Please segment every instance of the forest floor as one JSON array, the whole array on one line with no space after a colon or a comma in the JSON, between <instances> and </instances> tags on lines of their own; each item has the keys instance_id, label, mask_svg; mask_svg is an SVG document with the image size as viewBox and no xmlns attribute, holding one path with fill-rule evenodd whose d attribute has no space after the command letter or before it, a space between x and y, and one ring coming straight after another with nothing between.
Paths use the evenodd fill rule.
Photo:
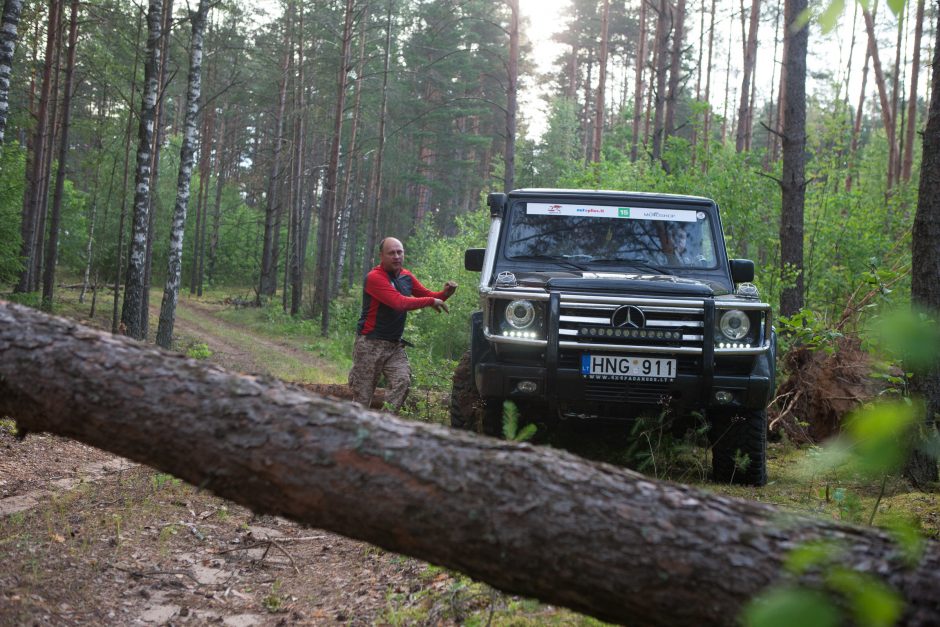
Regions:
<instances>
[{"instance_id":1,"label":"forest floor","mask_svg":"<svg viewBox=\"0 0 940 627\"><path fill-rule=\"evenodd\" d=\"M507 596L452 572L331 533L270 516L256 516L244 508L187 485L173 477L81 443L46 434L30 434L22 440L15 438L15 423L2 418L0 432L0 625L324 625L421 624L512 623L598 624L576 614ZM230 370L283 376L288 372L306 382L341 382L346 376L315 353L223 320L217 315L228 305L181 298L175 333L180 350L197 350L203 343L211 354L208 360ZM105 329L109 312L102 311L89 323ZM156 300L151 324L155 328L160 300Z\"/></svg>"},{"instance_id":2,"label":"forest floor","mask_svg":"<svg viewBox=\"0 0 940 627\"><path fill-rule=\"evenodd\" d=\"M270 516L260 516L153 469L70 440L43 433L16 439L14 422L0 416L0 625L354 625L600 625L597 621L578 614L501 593L457 573L334 534ZM872 510L883 525L893 517L914 518L925 535L936 538L940 532L940 496L912 490L900 477L888 477L883 485L853 477L806 474L806 451L780 442L771 445L769 460L771 483L763 489L706 484L708 462L702 449L674 446L672 452L649 449L647 472L738 497L771 502L793 510L865 525ZM229 301L181 298L176 326L177 348L234 371L266 374L326 388L345 379L345 367L336 366L309 338L296 340L265 334L260 326L245 325ZM79 312L74 295L67 294L60 312L93 326L110 329L109 311L100 310L92 321ZM154 291L151 324L155 331L160 295ZM618 448L606 461L625 461L625 448ZM425 404L440 404L443 400L428 394Z\"/></svg>"}]
</instances>

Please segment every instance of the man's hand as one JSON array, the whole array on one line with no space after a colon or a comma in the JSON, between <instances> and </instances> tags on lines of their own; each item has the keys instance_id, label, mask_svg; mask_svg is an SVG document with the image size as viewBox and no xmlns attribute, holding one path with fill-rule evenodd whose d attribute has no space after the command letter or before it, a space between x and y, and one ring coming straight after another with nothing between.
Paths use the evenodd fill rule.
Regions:
<instances>
[{"instance_id":1,"label":"man's hand","mask_svg":"<svg viewBox=\"0 0 940 627\"><path fill-rule=\"evenodd\" d=\"M458 285L455 281L447 281L444 286L443 292L445 299L450 297L456 290Z\"/></svg>"},{"instance_id":2,"label":"man's hand","mask_svg":"<svg viewBox=\"0 0 940 627\"><path fill-rule=\"evenodd\" d=\"M430 306L438 312L445 311L443 312L449 313L449 308L443 300L439 299L434 299L434 303Z\"/></svg>"}]
</instances>

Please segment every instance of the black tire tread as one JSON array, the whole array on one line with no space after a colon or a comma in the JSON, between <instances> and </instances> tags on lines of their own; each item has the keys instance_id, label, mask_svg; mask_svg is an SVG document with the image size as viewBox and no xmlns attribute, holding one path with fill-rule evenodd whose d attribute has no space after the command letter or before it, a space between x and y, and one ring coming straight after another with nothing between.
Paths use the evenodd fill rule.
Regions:
<instances>
[{"instance_id":1,"label":"black tire tread","mask_svg":"<svg viewBox=\"0 0 940 627\"><path fill-rule=\"evenodd\" d=\"M762 486L767 483L767 422L765 410L749 410L731 411L721 410L712 412L711 427L709 431L712 453L713 480L719 483L730 483L743 485ZM736 468L735 457L738 452L747 455L749 462L745 469Z\"/></svg>"}]
</instances>

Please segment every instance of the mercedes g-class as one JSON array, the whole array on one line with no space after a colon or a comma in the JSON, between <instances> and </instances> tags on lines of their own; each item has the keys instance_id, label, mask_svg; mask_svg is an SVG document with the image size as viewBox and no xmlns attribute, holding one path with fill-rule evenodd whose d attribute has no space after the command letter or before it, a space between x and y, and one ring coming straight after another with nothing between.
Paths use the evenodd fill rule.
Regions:
<instances>
[{"instance_id":1,"label":"mercedes g-class","mask_svg":"<svg viewBox=\"0 0 940 627\"><path fill-rule=\"evenodd\" d=\"M727 257L717 203L703 197L607 191L525 189L488 195L491 223L486 248L465 251L465 268L480 272L480 309L471 316L470 347L455 371L451 401L451 425L499 436L505 399L514 401L524 416L538 416L538 420L626 420L667 409L680 417L702 414L707 420L715 481L763 485L766 481L766 407L774 390L776 339L771 322L771 307L758 298L752 261Z\"/></svg>"}]
</instances>

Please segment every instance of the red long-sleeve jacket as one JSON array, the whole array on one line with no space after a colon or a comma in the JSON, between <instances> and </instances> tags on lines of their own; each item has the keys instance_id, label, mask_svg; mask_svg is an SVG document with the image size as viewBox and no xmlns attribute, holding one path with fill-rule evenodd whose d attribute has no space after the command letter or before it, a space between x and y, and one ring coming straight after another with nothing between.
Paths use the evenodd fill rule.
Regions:
<instances>
[{"instance_id":1,"label":"red long-sleeve jacket","mask_svg":"<svg viewBox=\"0 0 940 627\"><path fill-rule=\"evenodd\" d=\"M378 265L369 272L364 283L362 312L357 326L357 333L382 340L399 341L403 334L407 311L432 305L435 299L447 300L443 291L437 292L429 290L407 269L402 269L397 276Z\"/></svg>"}]
</instances>

